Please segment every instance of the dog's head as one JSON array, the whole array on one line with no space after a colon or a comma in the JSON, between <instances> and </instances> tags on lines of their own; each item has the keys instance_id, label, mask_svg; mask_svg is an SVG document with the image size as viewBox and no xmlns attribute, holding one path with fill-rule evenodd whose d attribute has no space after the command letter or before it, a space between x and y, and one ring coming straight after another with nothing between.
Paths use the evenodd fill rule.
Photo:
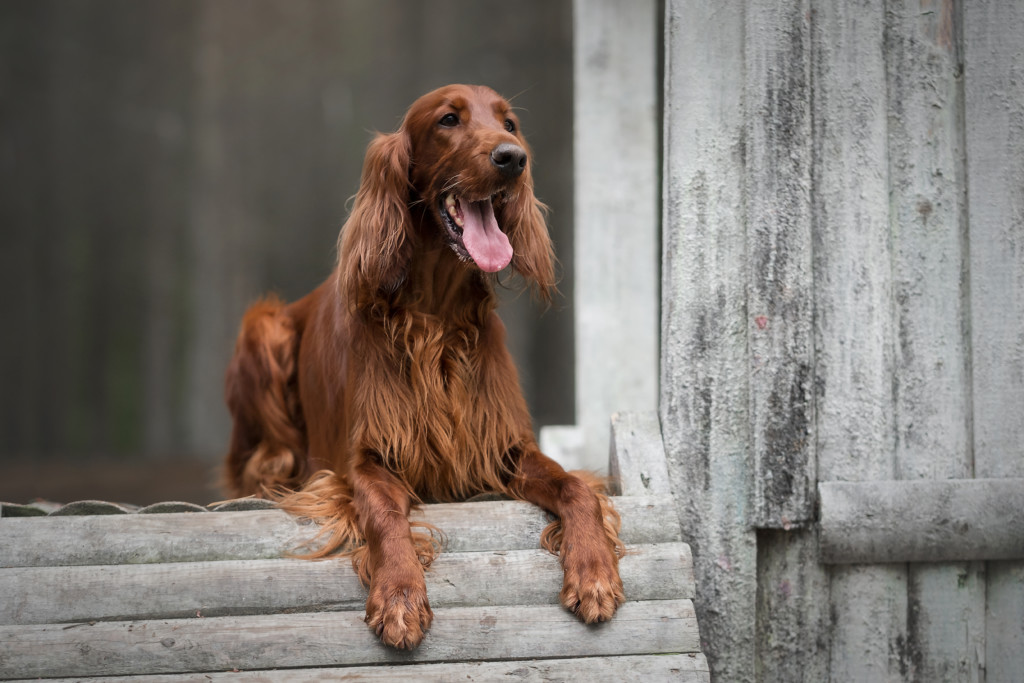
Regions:
<instances>
[{"instance_id":1,"label":"dog's head","mask_svg":"<svg viewBox=\"0 0 1024 683\"><path fill-rule=\"evenodd\" d=\"M367 151L359 192L342 243L342 257L351 260L350 273L373 291L394 291L401 283L415 249L441 242L463 261L485 272L498 272L510 264L547 298L554 283L553 256L541 204L534 196L530 152L520 129L519 121L508 102L492 90L483 86L449 85L422 96L412 105L397 133L377 135ZM415 204L424 220L413 220L412 208Z\"/></svg>"}]
</instances>

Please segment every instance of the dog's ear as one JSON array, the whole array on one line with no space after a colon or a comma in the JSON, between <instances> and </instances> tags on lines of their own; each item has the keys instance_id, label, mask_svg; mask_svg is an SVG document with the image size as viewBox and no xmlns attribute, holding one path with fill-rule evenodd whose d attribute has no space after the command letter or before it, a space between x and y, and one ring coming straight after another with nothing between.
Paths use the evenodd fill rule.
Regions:
<instances>
[{"instance_id":1,"label":"dog's ear","mask_svg":"<svg viewBox=\"0 0 1024 683\"><path fill-rule=\"evenodd\" d=\"M358 303L373 299L380 292L390 293L396 290L404 280L412 249L411 220L408 206L411 192L409 176L410 158L410 141L403 129L391 134L378 134L368 147L364 163L360 185L351 214L342 231L339 246L341 288L350 295L348 300Z\"/></svg>"},{"instance_id":2,"label":"dog's ear","mask_svg":"<svg viewBox=\"0 0 1024 683\"><path fill-rule=\"evenodd\" d=\"M527 175L522 190L508 200L503 210L504 216L503 224L513 248L513 256L512 265L518 273L534 286L536 292L542 300L550 303L555 289L555 258L545 219L547 207L534 196L532 176Z\"/></svg>"}]
</instances>

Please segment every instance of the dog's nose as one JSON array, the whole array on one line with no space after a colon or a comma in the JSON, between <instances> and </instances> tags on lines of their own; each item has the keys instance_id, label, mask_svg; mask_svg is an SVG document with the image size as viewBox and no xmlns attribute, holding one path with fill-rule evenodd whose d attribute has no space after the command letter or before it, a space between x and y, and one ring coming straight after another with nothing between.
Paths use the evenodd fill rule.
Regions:
<instances>
[{"instance_id":1,"label":"dog's nose","mask_svg":"<svg viewBox=\"0 0 1024 683\"><path fill-rule=\"evenodd\" d=\"M525 150L517 145L509 143L502 143L493 149L490 155L491 162L505 175L511 177L515 177L521 174L526 166L527 158Z\"/></svg>"}]
</instances>

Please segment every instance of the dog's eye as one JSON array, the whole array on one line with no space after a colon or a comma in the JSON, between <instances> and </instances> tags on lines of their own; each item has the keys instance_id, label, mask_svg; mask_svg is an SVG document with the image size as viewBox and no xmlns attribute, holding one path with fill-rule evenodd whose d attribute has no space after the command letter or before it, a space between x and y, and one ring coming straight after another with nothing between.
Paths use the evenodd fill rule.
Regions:
<instances>
[{"instance_id":1,"label":"dog's eye","mask_svg":"<svg viewBox=\"0 0 1024 683\"><path fill-rule=\"evenodd\" d=\"M440 119L439 124L444 127L456 127L459 123L459 119L457 115L453 113L446 114Z\"/></svg>"},{"instance_id":2,"label":"dog's eye","mask_svg":"<svg viewBox=\"0 0 1024 683\"><path fill-rule=\"evenodd\" d=\"M510 119L505 119L504 126L507 131L511 133L515 133L516 129L515 123Z\"/></svg>"}]
</instances>

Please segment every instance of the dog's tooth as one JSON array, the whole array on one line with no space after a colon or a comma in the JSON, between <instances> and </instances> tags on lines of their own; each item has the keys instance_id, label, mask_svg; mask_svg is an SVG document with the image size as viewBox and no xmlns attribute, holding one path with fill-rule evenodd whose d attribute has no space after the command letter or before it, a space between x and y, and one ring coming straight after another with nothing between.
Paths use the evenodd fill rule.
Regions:
<instances>
[{"instance_id":1,"label":"dog's tooth","mask_svg":"<svg viewBox=\"0 0 1024 683\"><path fill-rule=\"evenodd\" d=\"M453 193L446 196L445 201L446 210L458 227L463 227L464 221L460 215L458 209L458 203Z\"/></svg>"}]
</instances>

